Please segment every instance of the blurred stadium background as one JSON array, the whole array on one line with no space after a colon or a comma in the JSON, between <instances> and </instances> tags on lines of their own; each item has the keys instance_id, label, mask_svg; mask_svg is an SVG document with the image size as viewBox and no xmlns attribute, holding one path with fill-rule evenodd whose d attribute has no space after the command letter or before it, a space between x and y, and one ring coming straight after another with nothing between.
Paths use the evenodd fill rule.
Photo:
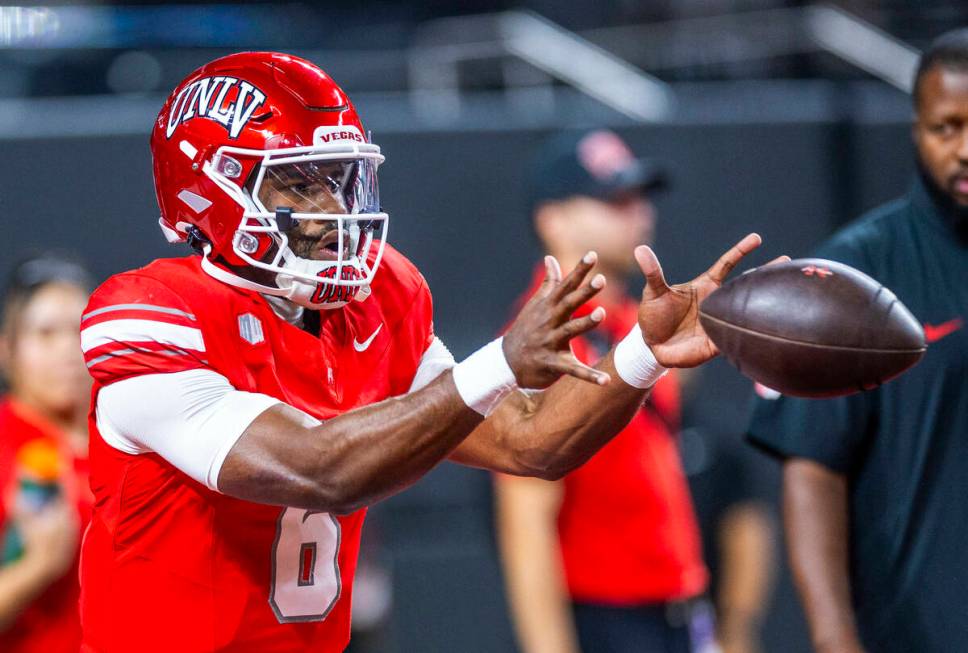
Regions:
<instances>
[{"instance_id":1,"label":"blurred stadium background","mask_svg":"<svg viewBox=\"0 0 968 653\"><path fill-rule=\"evenodd\" d=\"M531 2L413 0L351 3L73 4L0 8L0 223L7 241L0 274L30 249L60 248L80 253L100 277L175 253L159 234L146 136L164 96L189 70L214 57L246 48L290 51L319 63L348 91L388 159L381 171L382 200L392 217L391 241L421 266L436 296L437 330L460 358L493 336L508 317L509 303L524 289L539 251L530 231L526 196L532 150L550 131L607 125L626 137L639 153L668 161L674 175L674 191L660 197L657 251L671 280L693 276L726 245L754 229L767 243L753 264L782 253L802 256L838 225L906 189L911 169L909 84L920 46L947 29L968 23L968 4L933 0L847 1L830 4L773 0L535 0ZM353 649L391 653L422 651L496 652L514 650L492 534L489 476L444 464L415 488L375 508L364 535L367 566L358 582L361 626L370 630ZM687 399L686 428L716 432L740 448L751 385L720 360L703 368ZM792 653L808 650L802 621L785 572L779 582L765 628L765 650ZM766 496L776 497L775 470L762 460ZM690 453L686 468L702 470L702 454Z\"/></svg>"}]
</instances>

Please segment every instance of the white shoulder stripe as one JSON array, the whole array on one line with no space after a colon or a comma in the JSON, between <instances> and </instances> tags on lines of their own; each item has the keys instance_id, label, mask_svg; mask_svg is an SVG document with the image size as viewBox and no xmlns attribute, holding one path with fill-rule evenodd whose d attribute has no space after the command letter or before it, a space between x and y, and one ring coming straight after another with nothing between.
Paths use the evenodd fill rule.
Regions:
<instances>
[{"instance_id":1,"label":"white shoulder stripe","mask_svg":"<svg viewBox=\"0 0 968 653\"><path fill-rule=\"evenodd\" d=\"M104 307L88 312L82 316L82 321L108 312L123 311L141 311L156 312L184 317L195 322L196 318L193 314L177 309L160 306L144 304L117 304Z\"/></svg>"},{"instance_id":2,"label":"white shoulder stripe","mask_svg":"<svg viewBox=\"0 0 968 653\"><path fill-rule=\"evenodd\" d=\"M197 351L206 351L201 329L149 320L121 319L103 322L86 328L81 331L81 349L86 353L92 349L106 344L123 342L127 343L154 342Z\"/></svg>"}]
</instances>

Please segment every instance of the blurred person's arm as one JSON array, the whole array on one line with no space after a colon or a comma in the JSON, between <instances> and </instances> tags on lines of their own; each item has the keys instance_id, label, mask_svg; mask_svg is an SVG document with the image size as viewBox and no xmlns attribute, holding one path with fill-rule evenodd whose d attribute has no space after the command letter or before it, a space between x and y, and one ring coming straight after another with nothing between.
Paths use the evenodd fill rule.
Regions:
<instances>
[{"instance_id":1,"label":"blurred person's arm","mask_svg":"<svg viewBox=\"0 0 968 653\"><path fill-rule=\"evenodd\" d=\"M520 650L524 653L580 653L563 573L557 527L557 519L563 492L563 482L499 476L495 484L497 530L509 602Z\"/></svg>"},{"instance_id":2,"label":"blurred person's arm","mask_svg":"<svg viewBox=\"0 0 968 653\"><path fill-rule=\"evenodd\" d=\"M756 501L745 501L732 506L723 517L717 530L720 557L721 579L717 600L719 608L718 634L723 653L755 653L762 650L759 641L759 629L771 587L775 563L773 526L766 507Z\"/></svg>"},{"instance_id":3,"label":"blurred person's arm","mask_svg":"<svg viewBox=\"0 0 968 653\"><path fill-rule=\"evenodd\" d=\"M857 633L850 593L848 562L848 515L847 484L845 476L813 461L801 458L791 458L783 466L783 512L790 559L797 587L808 619L812 641L817 653L864 653Z\"/></svg>"},{"instance_id":4,"label":"blurred person's arm","mask_svg":"<svg viewBox=\"0 0 968 653\"><path fill-rule=\"evenodd\" d=\"M20 515L12 521L23 539L24 552L20 558L0 568L0 632L7 630L28 605L71 568L77 551L78 539L78 519L74 509L62 501L46 506L36 515Z\"/></svg>"}]
</instances>

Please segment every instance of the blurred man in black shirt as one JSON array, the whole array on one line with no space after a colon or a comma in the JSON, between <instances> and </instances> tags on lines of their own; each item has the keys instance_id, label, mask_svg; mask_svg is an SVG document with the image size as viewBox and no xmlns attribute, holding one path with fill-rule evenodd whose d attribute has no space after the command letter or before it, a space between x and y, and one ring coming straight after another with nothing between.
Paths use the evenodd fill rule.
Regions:
<instances>
[{"instance_id":1,"label":"blurred man in black shirt","mask_svg":"<svg viewBox=\"0 0 968 653\"><path fill-rule=\"evenodd\" d=\"M790 556L816 649L821 653L938 653L968 650L968 521L965 517L968 473L968 207L968 28L942 35L925 53L916 76L914 133L920 173L907 195L878 209L838 233L820 249L817 255L855 265L892 289L924 325L929 348L923 361L906 375L874 391L832 400L813 401L782 397L762 387L750 431L751 441L784 459L784 509Z\"/></svg>"}]
</instances>

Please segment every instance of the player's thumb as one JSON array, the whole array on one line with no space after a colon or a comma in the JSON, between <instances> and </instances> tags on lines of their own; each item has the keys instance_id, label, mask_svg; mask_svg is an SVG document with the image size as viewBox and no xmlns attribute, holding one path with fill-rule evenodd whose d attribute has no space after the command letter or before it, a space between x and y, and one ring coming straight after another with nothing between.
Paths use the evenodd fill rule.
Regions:
<instances>
[{"instance_id":1,"label":"player's thumb","mask_svg":"<svg viewBox=\"0 0 968 653\"><path fill-rule=\"evenodd\" d=\"M634 253L635 259L646 278L646 286L643 292L643 296L647 299L651 299L663 295L668 289L663 274L661 266L653 250L649 246L642 245L635 248Z\"/></svg>"}]
</instances>

